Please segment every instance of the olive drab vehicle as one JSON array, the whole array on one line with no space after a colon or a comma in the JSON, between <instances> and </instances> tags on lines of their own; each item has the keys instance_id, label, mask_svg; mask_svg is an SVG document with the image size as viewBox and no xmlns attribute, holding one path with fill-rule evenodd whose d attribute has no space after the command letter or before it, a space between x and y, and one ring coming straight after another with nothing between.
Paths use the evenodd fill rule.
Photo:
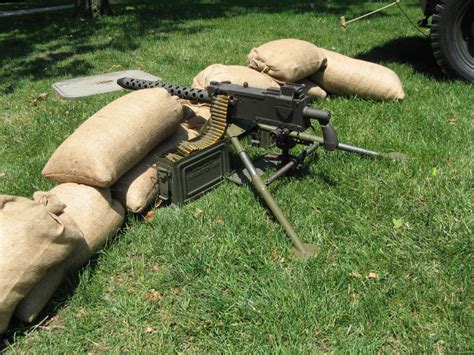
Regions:
<instances>
[{"instance_id":1,"label":"olive drab vehicle","mask_svg":"<svg viewBox=\"0 0 474 355\"><path fill-rule=\"evenodd\" d=\"M437 62L445 73L451 76L457 76L474 83L474 0L420 0L420 4L426 18L419 23L423 26L428 27L429 19L431 16L431 43L435 57Z\"/></svg>"}]
</instances>

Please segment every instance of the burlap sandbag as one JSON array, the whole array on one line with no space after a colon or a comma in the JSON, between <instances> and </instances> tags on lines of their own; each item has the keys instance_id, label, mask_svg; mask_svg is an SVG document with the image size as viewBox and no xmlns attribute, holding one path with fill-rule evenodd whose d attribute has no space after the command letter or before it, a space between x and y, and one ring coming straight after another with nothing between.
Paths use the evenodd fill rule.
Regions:
<instances>
[{"instance_id":1,"label":"burlap sandbag","mask_svg":"<svg viewBox=\"0 0 474 355\"><path fill-rule=\"evenodd\" d=\"M115 198L131 212L136 213L140 213L154 201L159 191L158 180L158 168L156 162L156 157L162 155L176 147L180 142L191 139L197 136L197 132L184 127L180 127L177 132L156 147L151 153L117 181L111 188L114 200Z\"/></svg>"},{"instance_id":2,"label":"burlap sandbag","mask_svg":"<svg viewBox=\"0 0 474 355\"><path fill-rule=\"evenodd\" d=\"M304 84L305 86L305 93L311 97L312 99L323 100L327 98L327 94L326 91L316 84L310 80L305 78L297 82L299 84Z\"/></svg>"},{"instance_id":3,"label":"burlap sandbag","mask_svg":"<svg viewBox=\"0 0 474 355\"><path fill-rule=\"evenodd\" d=\"M199 88L205 88L209 85L211 81L216 81L220 82L225 81L230 81L231 83L241 85L246 82L252 87L262 88L277 87L280 85L270 77L255 70L243 66L233 65L214 64L209 66L196 75L192 83L192 87Z\"/></svg>"},{"instance_id":4,"label":"burlap sandbag","mask_svg":"<svg viewBox=\"0 0 474 355\"><path fill-rule=\"evenodd\" d=\"M49 160L42 172L43 176L59 182L72 182L88 184L92 186L107 187L111 185L122 175L142 159L157 145L177 130L183 115L182 107L176 97L170 96L166 90L161 88L139 90L125 95L110 103L88 119L70 136L62 143Z\"/></svg>"},{"instance_id":5,"label":"burlap sandbag","mask_svg":"<svg viewBox=\"0 0 474 355\"><path fill-rule=\"evenodd\" d=\"M210 110L211 106L209 104L192 102L187 100L180 99L180 103L183 105L183 109L184 115L182 126L193 133L198 134L202 128L210 118L211 114Z\"/></svg>"},{"instance_id":6,"label":"burlap sandbag","mask_svg":"<svg viewBox=\"0 0 474 355\"><path fill-rule=\"evenodd\" d=\"M70 271L76 270L86 263L96 251L102 247L109 237L114 236L124 221L124 209L119 203L111 198L110 188L96 188L84 185L72 183L59 184L48 192L36 192L33 197L38 201L50 201L52 195L56 195L58 199L66 205L65 214L74 220L83 233L83 237L69 255L62 263L51 269L47 273L18 305L15 314L19 319L25 322L32 322L47 303L63 280L66 273Z\"/></svg>"},{"instance_id":7,"label":"burlap sandbag","mask_svg":"<svg viewBox=\"0 0 474 355\"><path fill-rule=\"evenodd\" d=\"M324 52L312 43L296 39L281 39L279 40L271 41L251 50L248 56L248 66L263 73L266 73L275 79L282 82L295 82L304 78L314 73L325 65L326 58Z\"/></svg>"},{"instance_id":8,"label":"burlap sandbag","mask_svg":"<svg viewBox=\"0 0 474 355\"><path fill-rule=\"evenodd\" d=\"M63 212L65 205L60 203L53 195L46 205L20 197L1 195L0 200L0 334L5 331L16 306L30 291L36 283L44 277L47 270L64 260L82 238L81 231L71 218Z\"/></svg>"},{"instance_id":9,"label":"burlap sandbag","mask_svg":"<svg viewBox=\"0 0 474 355\"><path fill-rule=\"evenodd\" d=\"M401 100L405 97L403 88L400 80L396 73L386 67L370 62L354 59L332 51L324 50L328 59L326 68L317 72L311 76L311 80L325 89L329 93L357 96L381 101L388 100Z\"/></svg>"}]
</instances>

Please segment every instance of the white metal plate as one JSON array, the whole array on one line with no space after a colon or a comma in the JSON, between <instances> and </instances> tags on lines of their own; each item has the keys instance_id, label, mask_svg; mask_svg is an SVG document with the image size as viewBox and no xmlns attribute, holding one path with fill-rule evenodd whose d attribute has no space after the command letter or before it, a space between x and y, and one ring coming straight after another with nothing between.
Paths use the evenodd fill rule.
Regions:
<instances>
[{"instance_id":1,"label":"white metal plate","mask_svg":"<svg viewBox=\"0 0 474 355\"><path fill-rule=\"evenodd\" d=\"M118 78L129 77L144 80L150 80L155 81L161 79L151 74L140 70L127 70L116 72L106 73L92 76L82 77L72 79L54 83L53 88L60 96L66 99L74 99L105 93L117 91L123 89L116 83Z\"/></svg>"}]
</instances>

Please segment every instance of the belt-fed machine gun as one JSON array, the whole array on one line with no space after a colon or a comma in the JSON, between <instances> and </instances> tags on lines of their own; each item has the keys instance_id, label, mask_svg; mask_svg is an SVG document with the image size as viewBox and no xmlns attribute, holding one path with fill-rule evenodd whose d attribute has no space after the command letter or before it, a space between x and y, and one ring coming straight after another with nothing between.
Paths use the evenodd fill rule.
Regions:
<instances>
[{"instance_id":1,"label":"belt-fed machine gun","mask_svg":"<svg viewBox=\"0 0 474 355\"><path fill-rule=\"evenodd\" d=\"M247 175L266 204L293 242L295 254L304 258L314 254L316 246L302 242L267 188L272 181L303 164L306 157L311 155L321 144L327 150L337 149L374 157L383 157L400 158L399 153L391 154L379 153L345 144L339 143L334 129L330 123L330 112L309 107L310 99L304 92L304 85L286 84L280 87L263 89L250 87L246 84L236 85L229 82L211 82L206 90L169 84L159 81L154 82L125 78L117 80L119 86L134 90L158 87L164 88L172 95L200 103L207 103L211 105L211 116L200 136L192 140L181 142L176 149L158 158L160 198L179 204L192 200L216 185L230 174L230 160L228 150L228 141L232 144L245 169L242 171ZM280 166L275 173L264 181L240 142L239 137L247 133L256 132L265 132L282 152L279 156ZM322 138L303 133L311 124L312 118L318 122L322 130ZM307 146L298 156L291 155L289 150L298 144L303 144Z\"/></svg>"}]
</instances>

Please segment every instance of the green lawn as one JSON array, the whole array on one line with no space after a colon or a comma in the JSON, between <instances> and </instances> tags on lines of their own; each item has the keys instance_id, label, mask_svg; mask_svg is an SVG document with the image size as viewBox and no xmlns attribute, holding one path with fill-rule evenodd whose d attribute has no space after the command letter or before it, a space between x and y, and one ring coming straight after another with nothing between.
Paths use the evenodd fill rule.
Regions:
<instances>
[{"instance_id":1,"label":"green lawn","mask_svg":"<svg viewBox=\"0 0 474 355\"><path fill-rule=\"evenodd\" d=\"M432 57L429 44L395 8L350 26L347 33L340 33L338 18L343 15L348 19L387 3L342 0L326 1L272 1L202 0L157 1L147 0L114 5L116 16L92 22L73 22L66 12L0 21L0 192L30 197L34 191L50 189L53 185L39 174L53 151L82 121L122 93L115 93L74 101L65 101L53 95L51 84L59 80L117 70L142 69L174 83L189 84L196 73L211 63L244 64L249 49L271 39L293 37L313 42L319 46L386 65L401 76L407 99L397 103L380 103L354 98L332 97L316 106L330 110L341 141L377 150L405 152L411 159L405 163L366 159L340 152L322 152L305 176L283 179L270 188L303 239L318 245L321 253L304 263L291 258L289 240L249 188L226 183L200 199L181 208L160 208L150 222L131 214L122 230L79 275L72 275L39 319L49 318L33 327L13 322L3 341L9 350L21 352L153 352L347 352L352 351L473 352L472 273L473 143L474 96L473 85L444 79ZM405 0L401 4L413 19L422 18L417 0ZM48 98L32 104L34 98L46 91Z\"/></svg>"}]
</instances>

